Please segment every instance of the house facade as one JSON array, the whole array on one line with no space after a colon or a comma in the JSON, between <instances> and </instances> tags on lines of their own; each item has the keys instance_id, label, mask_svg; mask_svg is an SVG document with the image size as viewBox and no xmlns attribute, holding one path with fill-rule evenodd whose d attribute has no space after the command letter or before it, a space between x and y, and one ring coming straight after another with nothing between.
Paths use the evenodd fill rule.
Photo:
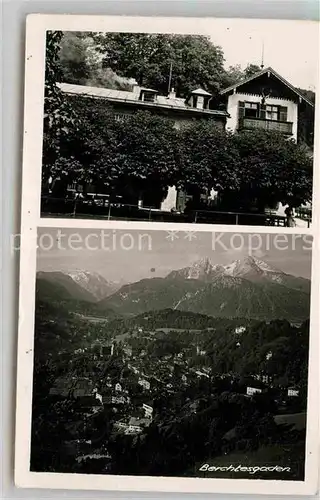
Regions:
<instances>
[{"instance_id":1,"label":"house facade","mask_svg":"<svg viewBox=\"0 0 320 500\"><path fill-rule=\"evenodd\" d=\"M269 66L249 78L238 82L222 91L221 98L224 99L229 116L227 120L226 128L234 132L244 130L254 130L258 129L262 130L279 132L296 141L298 140L298 122L299 110L309 106L313 107L313 103L307 99L304 95Z\"/></svg>"}]
</instances>

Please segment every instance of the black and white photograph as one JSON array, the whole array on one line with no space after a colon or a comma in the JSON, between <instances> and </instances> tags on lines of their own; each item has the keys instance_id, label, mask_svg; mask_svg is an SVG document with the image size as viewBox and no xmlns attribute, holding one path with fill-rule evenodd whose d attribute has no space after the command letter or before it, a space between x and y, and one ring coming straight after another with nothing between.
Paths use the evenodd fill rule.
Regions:
<instances>
[{"instance_id":1,"label":"black and white photograph","mask_svg":"<svg viewBox=\"0 0 320 500\"><path fill-rule=\"evenodd\" d=\"M206 494L313 494L317 489L318 457L319 281L320 274L317 239L319 216L319 170L312 166L318 159L316 100L318 81L318 25L312 22L245 19L144 18L119 16L32 15L27 18L25 65L25 94L21 232L11 236L12 254L20 250L18 348L14 470L16 487L29 488Z\"/></svg>"},{"instance_id":2,"label":"black and white photograph","mask_svg":"<svg viewBox=\"0 0 320 500\"><path fill-rule=\"evenodd\" d=\"M312 237L306 235L251 234L168 231L139 232L46 228L39 228L38 237L34 346L32 425L30 470L36 472L189 477L304 481L305 464L309 338L311 257Z\"/></svg>"},{"instance_id":3,"label":"black and white photograph","mask_svg":"<svg viewBox=\"0 0 320 500\"><path fill-rule=\"evenodd\" d=\"M93 219L187 223L230 224L309 228L312 218L312 201L315 91L318 76L319 36L317 23L260 22L256 20L221 20L215 19L206 34L145 33L74 31L47 31L44 85L44 113L41 206L41 217L71 217Z\"/></svg>"}]
</instances>

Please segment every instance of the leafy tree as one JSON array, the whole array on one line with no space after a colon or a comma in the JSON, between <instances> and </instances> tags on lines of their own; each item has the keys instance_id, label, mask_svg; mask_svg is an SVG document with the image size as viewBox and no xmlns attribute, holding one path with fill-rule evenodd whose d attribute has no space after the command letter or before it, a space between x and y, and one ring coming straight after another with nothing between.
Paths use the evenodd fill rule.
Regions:
<instances>
[{"instance_id":1,"label":"leafy tree","mask_svg":"<svg viewBox=\"0 0 320 500\"><path fill-rule=\"evenodd\" d=\"M232 85L237 82L241 81L244 77L243 71L241 65L239 64L235 64L237 65L229 66L227 70L226 69L225 81L224 83L226 87Z\"/></svg>"},{"instance_id":2,"label":"leafy tree","mask_svg":"<svg viewBox=\"0 0 320 500\"><path fill-rule=\"evenodd\" d=\"M312 192L312 160L303 146L298 145L293 141L287 140L282 134L257 130L248 132L243 131L234 135L233 139L239 155L241 168L237 169L235 177L237 182L236 187L240 186L235 199L234 192L226 188L223 194L223 198L230 208L251 210L254 205L261 213L267 206L271 207L278 202L292 206L297 207L311 200Z\"/></svg>"},{"instance_id":3,"label":"leafy tree","mask_svg":"<svg viewBox=\"0 0 320 500\"><path fill-rule=\"evenodd\" d=\"M244 78L249 78L255 74L261 71L261 67L255 64L251 63L249 64L248 64L244 70Z\"/></svg>"},{"instance_id":4,"label":"leafy tree","mask_svg":"<svg viewBox=\"0 0 320 500\"><path fill-rule=\"evenodd\" d=\"M102 188L102 186L110 187L119 177L118 166L116 125L112 111L106 102L89 98L84 98L80 96L68 97L68 102L78 117L77 124L71 131L69 135L63 143L61 164L64 161L67 167L62 171L69 182L75 181L81 184L86 185L93 184Z\"/></svg>"},{"instance_id":5,"label":"leafy tree","mask_svg":"<svg viewBox=\"0 0 320 500\"><path fill-rule=\"evenodd\" d=\"M64 169L61 165L64 161L61 155L61 145L67 136L70 130L75 125L75 116L70 106L66 97L61 91L57 84L61 79L61 69L59 57L63 33L56 31L52 32L50 30L47 34L46 51L45 86L44 113L44 131L43 154L43 168L42 172L43 184L43 190L45 193L48 189L48 183L50 176L54 175L56 169L59 174Z\"/></svg>"},{"instance_id":6,"label":"leafy tree","mask_svg":"<svg viewBox=\"0 0 320 500\"><path fill-rule=\"evenodd\" d=\"M71 98L62 92L57 84L63 80L73 83L90 83L88 79L98 77L99 62L92 51L93 39L88 35L81 33L64 34L60 32L47 32L46 59L44 121L43 181L43 192L47 191L49 187L48 182L51 176L53 189L55 196L65 196L67 184L76 181L80 183L100 182L108 186L117 175L117 171L115 167L115 148L117 144L114 135L114 118L107 105L100 102L75 97Z\"/></svg>"},{"instance_id":7,"label":"leafy tree","mask_svg":"<svg viewBox=\"0 0 320 500\"><path fill-rule=\"evenodd\" d=\"M125 90L129 90L130 86L128 80L119 76L110 68L102 68L102 54L97 50L95 39L93 33L89 32L65 32L61 41L61 48L59 54L59 59L63 82L91 86L104 87Z\"/></svg>"},{"instance_id":8,"label":"leafy tree","mask_svg":"<svg viewBox=\"0 0 320 500\"><path fill-rule=\"evenodd\" d=\"M299 105L298 112L298 141L306 143L309 147L313 147L314 141L314 132L315 112L315 108L303 102ZM315 92L311 90L307 90L299 88L298 89L301 93L315 105Z\"/></svg>"},{"instance_id":9,"label":"leafy tree","mask_svg":"<svg viewBox=\"0 0 320 500\"><path fill-rule=\"evenodd\" d=\"M121 183L130 184L145 193L151 191L161 193L164 198L166 187L172 183L176 169L176 147L177 135L174 127L174 123L167 118L156 116L148 112L141 111L134 114L118 126L118 152L119 162L122 168Z\"/></svg>"},{"instance_id":10,"label":"leafy tree","mask_svg":"<svg viewBox=\"0 0 320 500\"><path fill-rule=\"evenodd\" d=\"M224 83L225 87L232 85L240 81L250 77L262 70L260 69L262 68L255 64L249 63L251 64L247 64L246 68L243 70L240 64L235 65L233 66L229 66L229 67L226 72L225 79Z\"/></svg>"},{"instance_id":11,"label":"leafy tree","mask_svg":"<svg viewBox=\"0 0 320 500\"><path fill-rule=\"evenodd\" d=\"M61 67L63 82L85 85L90 76L91 66L88 60L88 49L92 40L89 32L89 34L82 32L65 32L61 41L61 46L59 54L59 60Z\"/></svg>"},{"instance_id":12,"label":"leafy tree","mask_svg":"<svg viewBox=\"0 0 320 500\"><path fill-rule=\"evenodd\" d=\"M172 72L171 87L175 87L179 95L184 96L189 92L200 86L216 95L219 90L225 71L223 67L223 52L221 48L212 44L209 38L205 36L183 35L130 33L98 34L96 38L99 49L103 55L104 66L115 71L120 75L127 77L135 78L140 85L157 89L164 94L168 92L170 69L172 64Z\"/></svg>"},{"instance_id":13,"label":"leafy tree","mask_svg":"<svg viewBox=\"0 0 320 500\"><path fill-rule=\"evenodd\" d=\"M178 187L183 188L193 186L199 190L206 190L210 191L213 187L217 190L222 190L231 186L231 189L238 189L237 171L238 167L238 153L233 142L231 133L221 130L213 121L195 121L188 127L184 128L180 131L179 144L179 171L177 181Z\"/></svg>"},{"instance_id":14,"label":"leafy tree","mask_svg":"<svg viewBox=\"0 0 320 500\"><path fill-rule=\"evenodd\" d=\"M297 90L301 92L304 96L314 104L315 104L315 92L313 90L309 89L307 89L297 88Z\"/></svg>"},{"instance_id":15,"label":"leafy tree","mask_svg":"<svg viewBox=\"0 0 320 500\"><path fill-rule=\"evenodd\" d=\"M105 187L112 194L119 195L123 193L136 200L139 194L152 192L156 196L164 198L166 189L174 175L175 170L176 138L176 132L171 121L144 111L138 112L126 117L125 121L116 121L113 112L106 103L90 98L72 97L72 106L78 117L78 125L68 137L63 146L63 158L60 162L68 163L68 167L63 170L69 181L74 180L81 183Z\"/></svg>"}]
</instances>

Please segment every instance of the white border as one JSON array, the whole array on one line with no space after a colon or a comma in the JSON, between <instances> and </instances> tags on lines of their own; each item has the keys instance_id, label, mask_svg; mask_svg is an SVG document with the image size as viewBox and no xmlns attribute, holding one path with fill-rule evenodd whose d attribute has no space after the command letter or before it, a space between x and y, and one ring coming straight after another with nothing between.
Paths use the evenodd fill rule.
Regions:
<instances>
[{"instance_id":1,"label":"white border","mask_svg":"<svg viewBox=\"0 0 320 500\"><path fill-rule=\"evenodd\" d=\"M26 65L24 123L23 187L22 202L20 276L17 393L15 459L15 484L20 487L132 491L215 493L243 493L297 495L315 494L318 485L319 431L318 409L319 395L318 383L319 377L319 314L320 292L319 288L320 262L316 255L320 247L316 244L313 252L308 400L307 423L306 472L304 481L282 481L231 479L218 479L96 475L45 473L29 472L31 412L33 365L33 352L37 227L105 228L156 230L187 230L225 232L288 233L319 234L320 197L315 195L320 192L320 170L314 167L314 208L312 229L271 228L256 226L231 226L199 224L132 222L40 218L41 172L45 56L45 34L46 30L77 31L109 31L197 33L209 34L211 18L180 18L104 16L54 15L29 15L27 21ZM319 121L320 108L317 104L317 114L315 138L320 138ZM319 144L316 144L315 166L319 165ZM280 23L305 21L271 21ZM232 23L242 22L233 18Z\"/></svg>"}]
</instances>

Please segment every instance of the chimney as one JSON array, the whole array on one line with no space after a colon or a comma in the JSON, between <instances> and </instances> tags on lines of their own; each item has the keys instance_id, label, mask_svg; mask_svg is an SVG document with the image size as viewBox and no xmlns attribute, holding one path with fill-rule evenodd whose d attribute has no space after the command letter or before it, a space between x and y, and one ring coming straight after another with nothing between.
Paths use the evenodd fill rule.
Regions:
<instances>
[{"instance_id":1,"label":"chimney","mask_svg":"<svg viewBox=\"0 0 320 500\"><path fill-rule=\"evenodd\" d=\"M140 88L136 80L132 79L130 83L131 83L132 87L132 92L137 95L140 94Z\"/></svg>"},{"instance_id":2,"label":"chimney","mask_svg":"<svg viewBox=\"0 0 320 500\"><path fill-rule=\"evenodd\" d=\"M174 88L171 88L171 90L168 97L173 99L176 98L176 93Z\"/></svg>"}]
</instances>

